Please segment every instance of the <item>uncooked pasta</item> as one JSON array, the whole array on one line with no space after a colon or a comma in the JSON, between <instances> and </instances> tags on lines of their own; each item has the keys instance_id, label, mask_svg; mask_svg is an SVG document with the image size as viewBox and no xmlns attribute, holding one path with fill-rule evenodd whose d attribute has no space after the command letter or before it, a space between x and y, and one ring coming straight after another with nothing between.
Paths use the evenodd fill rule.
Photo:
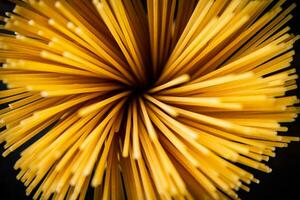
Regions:
<instances>
[{"instance_id":1,"label":"uncooked pasta","mask_svg":"<svg viewBox=\"0 0 300 200\"><path fill-rule=\"evenodd\" d=\"M0 104L4 105L0 113L0 143L5 143L4 157L27 145L14 167L18 172L17 178L27 187L26 194L35 199L84 200L88 191L93 190L95 199L239 199L237 190L248 191L250 182L259 183L249 168L269 173L273 170L265 162L275 155L275 148L286 147L291 141L299 141L298 137L288 136L285 123L294 121L299 112L298 99L288 92L296 89L296 70L291 65L295 52L292 46L300 36L293 35L286 24L292 17L290 13L296 5L286 1L258 0L146 0L12 0L16 7L0 19L3 23L0 28L7 31L0 33L0 78L8 89L0 91Z\"/></svg>"}]
</instances>

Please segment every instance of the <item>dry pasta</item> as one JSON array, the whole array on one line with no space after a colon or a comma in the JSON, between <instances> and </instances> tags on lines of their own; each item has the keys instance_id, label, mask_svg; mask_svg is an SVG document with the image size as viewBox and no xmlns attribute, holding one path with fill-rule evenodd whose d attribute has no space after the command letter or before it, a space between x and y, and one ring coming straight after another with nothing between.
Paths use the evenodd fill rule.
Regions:
<instances>
[{"instance_id":1,"label":"dry pasta","mask_svg":"<svg viewBox=\"0 0 300 200\"><path fill-rule=\"evenodd\" d=\"M294 53L293 45L300 37L289 33L290 28L285 25L290 19L295 3L287 6L285 1L261 0L246 1L242 0L148 0L143 2L138 0L12 0L16 7L0 19L3 23L0 28L11 32L0 34L0 62L4 63L0 70L0 78L8 88L0 92L0 102L4 107L0 112L0 144L5 142L3 156L7 156L28 142L33 141L22 153L14 168L20 170L17 177L27 188L25 193L35 199L84 199L89 188L94 188L94 199L239 199L237 190L250 191L248 184L260 182L251 173L243 169L243 165L268 173L273 170L264 162L275 156L275 148L286 147L291 141L299 141L298 137L287 136L284 132L289 129L281 124L294 121L299 111L297 97L286 93L297 88L295 68L291 67Z\"/></svg>"}]
</instances>

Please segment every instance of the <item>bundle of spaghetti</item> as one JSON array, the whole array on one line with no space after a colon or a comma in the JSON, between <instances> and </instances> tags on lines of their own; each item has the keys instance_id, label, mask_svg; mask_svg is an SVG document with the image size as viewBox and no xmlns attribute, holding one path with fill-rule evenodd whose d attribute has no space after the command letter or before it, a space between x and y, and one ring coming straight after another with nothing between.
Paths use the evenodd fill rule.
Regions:
<instances>
[{"instance_id":1,"label":"bundle of spaghetti","mask_svg":"<svg viewBox=\"0 0 300 200\"><path fill-rule=\"evenodd\" d=\"M0 70L0 78L8 88L0 92L0 103L4 107L0 111L0 144L5 142L3 156L23 148L14 167L19 170L17 177L27 187L26 194L35 199L85 199L87 192L93 188L95 199L238 199L238 189L248 191L250 182L260 182L242 166L250 167L268 173L273 170L264 162L275 156L275 148L287 147L290 142L299 141L299 137L287 136L288 128L282 124L294 121L299 111L297 96L290 95L290 91L297 89L296 70L291 65L294 53L293 44L300 37L289 33L290 29L286 24L292 17L290 13L296 4L286 5L285 1L259 0L248 1L234 0L150 0L143 2L138 0L12 0L16 7L0 19L3 23L0 28L7 31L0 34L0 62L4 63Z\"/></svg>"}]
</instances>

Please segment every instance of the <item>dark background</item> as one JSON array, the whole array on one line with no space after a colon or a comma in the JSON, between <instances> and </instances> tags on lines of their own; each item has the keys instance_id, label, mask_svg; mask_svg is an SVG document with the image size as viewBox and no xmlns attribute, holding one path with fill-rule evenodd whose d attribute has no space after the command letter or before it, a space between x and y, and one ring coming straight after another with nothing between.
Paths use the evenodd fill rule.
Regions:
<instances>
[{"instance_id":1,"label":"dark background","mask_svg":"<svg viewBox=\"0 0 300 200\"><path fill-rule=\"evenodd\" d=\"M268 164L273 170L271 174L266 174L250 169L250 172L254 173L255 177L261 180L260 184L250 184L251 191L248 193L241 190L239 193L240 197L245 200L257 200L280 199L300 199L299 194L300 162L300 143L294 143L296 142L290 144L288 148L278 149L276 151L276 158L270 158ZM5 158L0 156L0 200L23 200L32 199L25 195L25 188L22 183L15 178L17 173L13 168L14 164L19 157L19 153L14 153ZM300 34L300 18L299 14L300 10L299 5L292 13L294 17L288 24L291 27L294 34ZM300 121L299 118L293 123L288 125L289 129L287 135L300 136ZM298 41L295 46L296 54L294 57L293 66L297 69L297 73L299 74L300 58L300 42ZM0 0L0 15L3 16L5 12L13 9L13 6L6 0ZM3 143L0 147L0 155L3 151ZM296 1L287 1L290 3ZM297 92L293 92L294 96ZM0 88L3 88L2 83ZM299 97L299 91L298 93L298 99ZM299 80L298 82L297 81L299 87Z\"/></svg>"}]
</instances>

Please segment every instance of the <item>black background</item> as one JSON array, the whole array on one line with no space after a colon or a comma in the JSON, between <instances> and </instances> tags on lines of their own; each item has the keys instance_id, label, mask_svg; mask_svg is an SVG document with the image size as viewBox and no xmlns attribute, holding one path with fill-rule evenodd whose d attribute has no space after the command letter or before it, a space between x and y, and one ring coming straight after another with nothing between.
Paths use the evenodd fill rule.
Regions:
<instances>
[{"instance_id":1,"label":"black background","mask_svg":"<svg viewBox=\"0 0 300 200\"><path fill-rule=\"evenodd\" d=\"M240 197L245 200L258 200L281 199L300 199L299 191L300 187L299 181L300 175L300 143L291 143L288 148L280 149L276 149L276 158L270 158L268 164L273 170L271 174L261 173L251 169L250 170L256 177L261 180L260 184L250 184L251 189L250 193L244 192L243 191L239 192ZM17 173L13 168L14 164L19 157L18 153L14 153L5 158L0 156L0 200L21 200L32 199L25 195L25 188L22 183L15 178ZM300 20L299 11L300 13L299 5L292 13L294 17L288 24L291 27L294 34L300 34ZM293 123L288 125L289 129L287 135L300 136L300 121L299 118ZM298 75L299 74L300 58L300 42L298 41L295 46L296 54L294 58L293 65L297 70ZM13 6L6 0L0 0L0 15L3 16L6 11L12 10ZM0 147L0 155L3 151L3 143ZM0 88L4 88L2 84ZM298 93L298 99L299 97L299 91ZM298 85L299 87L299 80Z\"/></svg>"}]
</instances>

